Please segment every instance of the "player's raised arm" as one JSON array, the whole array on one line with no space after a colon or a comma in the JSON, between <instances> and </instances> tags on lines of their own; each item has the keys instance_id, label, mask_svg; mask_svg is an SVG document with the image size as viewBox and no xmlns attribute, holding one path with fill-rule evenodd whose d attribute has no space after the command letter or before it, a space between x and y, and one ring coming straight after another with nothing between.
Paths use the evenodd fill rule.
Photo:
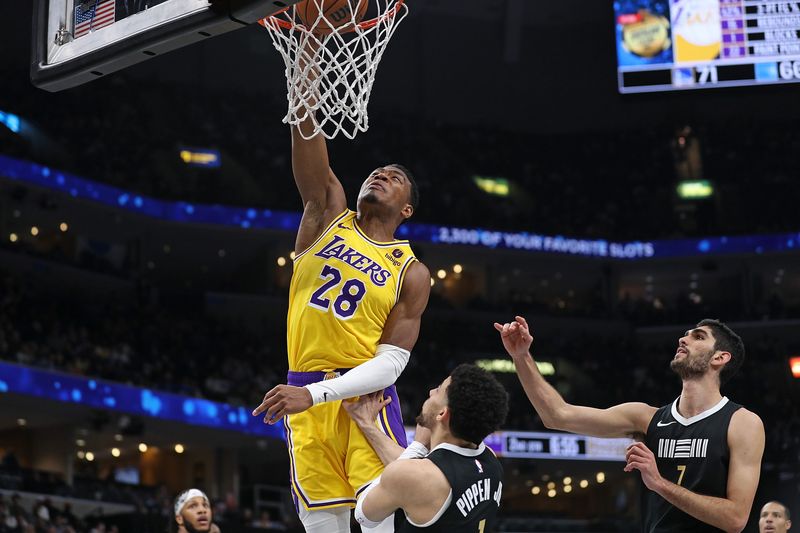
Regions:
<instances>
[{"instance_id":1,"label":"player's raised arm","mask_svg":"<svg viewBox=\"0 0 800 533\"><path fill-rule=\"evenodd\" d=\"M450 484L442 472L430 461L426 459L405 461L396 461L389 465L379 479L363 492L359 499L355 515L357 521L367 529L375 528L396 511L402 508L408 518L420 525L429 522L443 506L450 491Z\"/></svg>"},{"instance_id":2,"label":"player's raised arm","mask_svg":"<svg viewBox=\"0 0 800 533\"><path fill-rule=\"evenodd\" d=\"M307 249L331 221L346 208L345 194L341 184L330 168L325 137L319 134L306 141L298 130L312 129L312 119L309 115L299 126L292 126L292 165L294 177L303 202L303 216L296 238L295 251L299 253Z\"/></svg>"},{"instance_id":3,"label":"player's raised arm","mask_svg":"<svg viewBox=\"0 0 800 533\"><path fill-rule=\"evenodd\" d=\"M294 178L303 204L303 216L296 240L295 250L298 254L308 248L331 221L346 208L346 198L342 185L330 167L325 137L319 133L311 138L314 126L313 110L306 108L306 118L297 126L291 126L292 140L292 166ZM315 67L310 66L304 90L313 92L317 90L316 74ZM315 53L313 49L309 49L305 51L311 56ZM309 60L310 65L314 64L313 60Z\"/></svg>"},{"instance_id":4,"label":"player's raised arm","mask_svg":"<svg viewBox=\"0 0 800 533\"><path fill-rule=\"evenodd\" d=\"M383 464L387 465L396 460L405 449L383 433L378 427L376 420L381 410L392 401L391 397L384 397L383 390L371 394L361 395L357 400L345 401L341 404L352 420L356 423Z\"/></svg>"},{"instance_id":5,"label":"player's raised arm","mask_svg":"<svg viewBox=\"0 0 800 533\"><path fill-rule=\"evenodd\" d=\"M495 328L500 334L504 346L514 362L519 379L529 399L547 428L600 437L628 437L639 434L646 434L649 423L657 409L644 403L625 403L606 409L599 409L569 404L562 397L542 376L530 352L532 338L527 323L523 317L517 316L514 322L504 324L494 323Z\"/></svg>"},{"instance_id":6,"label":"player's raised arm","mask_svg":"<svg viewBox=\"0 0 800 533\"><path fill-rule=\"evenodd\" d=\"M418 424L416 428L415 441L405 449L385 434L376 424L376 420L380 412L392 401L392 397L384 397L383 390L365 395L361 395L356 401L346 401L342 404L344 409L361 430L381 460L384 465L388 465L398 459L419 458L424 457L429 451L431 436L430 430Z\"/></svg>"}]
</instances>

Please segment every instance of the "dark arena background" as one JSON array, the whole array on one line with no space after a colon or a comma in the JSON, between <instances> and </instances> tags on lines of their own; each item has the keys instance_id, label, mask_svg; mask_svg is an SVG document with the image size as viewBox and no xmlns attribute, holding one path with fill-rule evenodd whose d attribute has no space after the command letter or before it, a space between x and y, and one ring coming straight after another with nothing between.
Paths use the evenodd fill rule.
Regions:
<instances>
[{"instance_id":1,"label":"dark arena background","mask_svg":"<svg viewBox=\"0 0 800 533\"><path fill-rule=\"evenodd\" d=\"M352 198L372 168L394 160L413 169L421 189L420 209L401 231L431 271L431 298L411 360L397 384L409 430L427 392L460 362L475 362L495 373L511 394L511 411L503 428L489 438L506 471L498 532L639 532L640 475L623 472L625 443L547 431L525 396L492 324L527 316L534 336L534 354L550 380L569 402L603 408L629 400L663 406L678 397L681 381L668 369L680 336L703 318L721 318L742 336L748 352L743 369L721 392L763 418L767 445L747 533L758 531L758 509L777 498L800 514L800 91L792 58L771 67L680 69L629 73L617 44L621 12L660 2L489 0L412 0L410 13L389 45L372 91L369 132L328 142L332 166ZM292 178L284 67L265 30L256 24L173 52L58 93L35 88L30 79L32 6L25 0L1 2L0 81L0 532L166 532L176 494L191 485L207 491L221 532L300 531L286 480L289 466L282 430L249 415L267 390L286 380L286 306L294 236L302 206Z\"/></svg>"}]
</instances>

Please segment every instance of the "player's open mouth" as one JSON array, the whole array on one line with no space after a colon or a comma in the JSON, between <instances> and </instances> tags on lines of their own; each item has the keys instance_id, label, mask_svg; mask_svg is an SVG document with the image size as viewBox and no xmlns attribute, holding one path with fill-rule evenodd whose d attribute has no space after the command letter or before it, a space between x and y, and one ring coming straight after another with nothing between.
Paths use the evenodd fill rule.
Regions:
<instances>
[{"instance_id":1,"label":"player's open mouth","mask_svg":"<svg viewBox=\"0 0 800 533\"><path fill-rule=\"evenodd\" d=\"M368 185L368 189L376 189L385 192L385 190L383 186L378 183L372 182L374 183L372 183Z\"/></svg>"},{"instance_id":2,"label":"player's open mouth","mask_svg":"<svg viewBox=\"0 0 800 533\"><path fill-rule=\"evenodd\" d=\"M675 355L678 356L676 355L684 354L684 355L688 354L687 350L686 350L683 348L678 348Z\"/></svg>"}]
</instances>

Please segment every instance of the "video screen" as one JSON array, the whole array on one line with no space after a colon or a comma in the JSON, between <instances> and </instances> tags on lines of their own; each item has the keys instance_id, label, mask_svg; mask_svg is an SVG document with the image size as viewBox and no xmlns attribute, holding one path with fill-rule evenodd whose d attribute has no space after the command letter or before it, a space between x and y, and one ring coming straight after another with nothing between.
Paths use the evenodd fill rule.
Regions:
<instances>
[{"instance_id":1,"label":"video screen","mask_svg":"<svg viewBox=\"0 0 800 533\"><path fill-rule=\"evenodd\" d=\"M616 29L619 89L621 93L649 92L796 82L800 81L800 3L760 0L619 0L614 3Z\"/></svg>"}]
</instances>

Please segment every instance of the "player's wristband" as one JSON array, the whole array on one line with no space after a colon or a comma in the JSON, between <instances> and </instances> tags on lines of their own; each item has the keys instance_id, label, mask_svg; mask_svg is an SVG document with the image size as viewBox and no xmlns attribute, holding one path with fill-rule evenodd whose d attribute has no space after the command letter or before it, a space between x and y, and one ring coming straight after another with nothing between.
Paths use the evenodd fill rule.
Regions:
<instances>
[{"instance_id":1,"label":"player's wristband","mask_svg":"<svg viewBox=\"0 0 800 533\"><path fill-rule=\"evenodd\" d=\"M401 453L398 459L416 459L424 457L428 455L429 451L427 447L423 444L417 441L414 441Z\"/></svg>"},{"instance_id":2,"label":"player's wristband","mask_svg":"<svg viewBox=\"0 0 800 533\"><path fill-rule=\"evenodd\" d=\"M305 386L311 394L314 405L325 402L347 399L385 389L394 383L406 366L410 357L410 351L388 344L382 344L378 347L374 358L350 370L340 377L311 384Z\"/></svg>"}]
</instances>

